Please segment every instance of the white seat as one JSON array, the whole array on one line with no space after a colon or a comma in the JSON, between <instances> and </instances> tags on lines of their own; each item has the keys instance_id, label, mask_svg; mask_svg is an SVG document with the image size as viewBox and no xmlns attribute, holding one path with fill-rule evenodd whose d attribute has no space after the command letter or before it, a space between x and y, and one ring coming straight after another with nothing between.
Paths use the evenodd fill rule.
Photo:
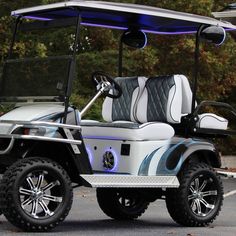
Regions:
<instances>
[{"instance_id":1,"label":"white seat","mask_svg":"<svg viewBox=\"0 0 236 236\"><path fill-rule=\"evenodd\" d=\"M137 108L141 97L145 96L146 98L143 100L148 100L147 96L151 96L146 93L144 95L145 86L151 83L147 83L148 79L144 77L134 77L130 78L116 78L116 82L121 86L123 93L121 97L117 99L106 98L103 104L103 108L102 113L104 119L108 123L98 122L81 122L82 130L82 134L84 138L109 139L136 140L166 140L172 138L174 135L174 129L168 124L161 122L160 118L154 114L150 120L147 114L145 121L141 121L137 119ZM162 98L167 102L169 95L169 91L165 91L166 95L166 98ZM147 104L142 107L144 108L143 113L146 113L148 111ZM167 108L167 104L163 111L163 116L165 116ZM161 87L162 91L166 88Z\"/></svg>"},{"instance_id":2,"label":"white seat","mask_svg":"<svg viewBox=\"0 0 236 236\"><path fill-rule=\"evenodd\" d=\"M118 98L114 99L107 97L106 98L103 104L102 109L102 113L103 119L107 122L122 121L130 121L137 122L134 116L134 107L142 94L147 78L145 77L117 77L119 78L115 78L115 80L120 86L122 90L122 95Z\"/></svg>"},{"instance_id":3,"label":"white seat","mask_svg":"<svg viewBox=\"0 0 236 236\"><path fill-rule=\"evenodd\" d=\"M172 75L170 76L164 76L152 77L147 80L145 86L143 93L139 100L137 104L136 114L136 118L139 122L143 123L156 121L161 122L169 123L173 124L181 122L182 113L181 108L182 110L182 84L180 78L176 75Z\"/></svg>"},{"instance_id":4,"label":"white seat","mask_svg":"<svg viewBox=\"0 0 236 236\"><path fill-rule=\"evenodd\" d=\"M199 121L197 123L197 127L200 128L217 129L223 130L227 130L228 124L228 120L215 114L211 113L204 113L200 115L199 116Z\"/></svg>"},{"instance_id":5,"label":"white seat","mask_svg":"<svg viewBox=\"0 0 236 236\"><path fill-rule=\"evenodd\" d=\"M132 122L128 123L123 122L103 123L99 122L99 123L87 123L82 124L82 134L84 138L93 139L109 139L124 140L143 141L147 140L151 141L156 140L166 140L172 138L174 135L174 129L169 125L165 123L157 122L152 122L141 124L136 123Z\"/></svg>"},{"instance_id":6,"label":"white seat","mask_svg":"<svg viewBox=\"0 0 236 236\"><path fill-rule=\"evenodd\" d=\"M196 127L199 128L212 129L227 130L228 126L228 120L222 117L212 113L203 113L199 115L198 116L198 122L196 123ZM182 85L182 93L183 97L182 110L182 116L184 116L191 113L192 97L192 92L189 83L188 79L183 75L179 75L180 79L181 77ZM196 105L197 107L197 102Z\"/></svg>"},{"instance_id":7,"label":"white seat","mask_svg":"<svg viewBox=\"0 0 236 236\"><path fill-rule=\"evenodd\" d=\"M117 99L106 98L103 104L103 108L102 113L103 117L106 122L82 121L82 134L84 138L95 139L136 140L166 140L171 139L174 135L174 130L170 124L180 123L182 117L191 113L192 99L192 92L187 78L183 75L174 75L170 76L162 76L150 78L140 77L120 78L116 78L116 82L121 86L123 93L121 97ZM200 115L199 116L199 120L195 126L199 128L218 129L226 130L229 122L224 118L211 113L205 113Z\"/></svg>"}]
</instances>

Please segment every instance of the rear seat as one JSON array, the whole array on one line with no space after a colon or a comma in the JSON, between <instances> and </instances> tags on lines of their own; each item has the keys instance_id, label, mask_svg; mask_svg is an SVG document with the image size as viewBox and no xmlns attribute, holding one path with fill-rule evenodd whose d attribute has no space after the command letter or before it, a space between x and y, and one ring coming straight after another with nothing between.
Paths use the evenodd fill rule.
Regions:
<instances>
[{"instance_id":1,"label":"rear seat","mask_svg":"<svg viewBox=\"0 0 236 236\"><path fill-rule=\"evenodd\" d=\"M228 126L228 120L215 114L211 113L201 113L203 114L199 114L198 119L199 117L197 124L196 122L196 127L199 128L210 129L227 130ZM192 97L192 92L189 83L188 79L183 75L179 75L180 78L182 82L182 95L183 99L182 110L182 116L186 115L191 113Z\"/></svg>"}]
</instances>

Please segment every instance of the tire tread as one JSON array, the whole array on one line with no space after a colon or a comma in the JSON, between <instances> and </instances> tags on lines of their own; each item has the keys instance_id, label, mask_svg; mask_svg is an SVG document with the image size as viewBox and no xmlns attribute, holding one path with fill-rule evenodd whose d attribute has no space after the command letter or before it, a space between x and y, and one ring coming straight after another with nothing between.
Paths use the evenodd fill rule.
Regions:
<instances>
[{"instance_id":1,"label":"tire tread","mask_svg":"<svg viewBox=\"0 0 236 236\"><path fill-rule=\"evenodd\" d=\"M72 204L73 198L73 194L71 186L71 182L69 177L64 169L60 165L55 162L45 158L29 158L27 159L21 160L17 162L10 167L8 169L5 173L1 182L0 193L0 208L8 221L17 227L26 231L33 232L43 232L51 230L64 220L69 213ZM35 165L39 165L41 164L46 164L55 168L58 170L68 184L70 193L70 200L68 205L62 215L59 217L52 223L45 225L38 225L31 222L27 222L22 215L15 210L15 206L12 200L14 193L14 182L18 175L22 172L24 168Z\"/></svg>"},{"instance_id":2,"label":"tire tread","mask_svg":"<svg viewBox=\"0 0 236 236\"><path fill-rule=\"evenodd\" d=\"M182 171L179 176L180 183L180 187L177 189L169 189L167 192L166 199L166 203L168 211L173 220L179 224L184 226L197 227L201 227L206 226L213 222L219 214L220 211L223 204L223 186L219 176L212 167L204 163L193 163L191 164L186 166ZM199 221L193 217L189 214L188 215L188 210L184 200L185 198L184 194L186 187L187 189L188 182L192 175L198 171L202 171L203 170L207 170L215 174L219 184L220 184L220 192L221 190L220 203L218 209L215 215L209 220L203 221Z\"/></svg>"}]
</instances>

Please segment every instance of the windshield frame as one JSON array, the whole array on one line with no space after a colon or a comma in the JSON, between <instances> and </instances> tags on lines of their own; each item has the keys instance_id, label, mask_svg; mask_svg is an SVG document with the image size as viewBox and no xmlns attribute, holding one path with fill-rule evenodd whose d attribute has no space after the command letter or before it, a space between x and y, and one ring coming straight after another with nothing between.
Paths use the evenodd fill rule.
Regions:
<instances>
[{"instance_id":1,"label":"windshield frame","mask_svg":"<svg viewBox=\"0 0 236 236\"><path fill-rule=\"evenodd\" d=\"M64 114L63 123L66 123L69 105L69 102L72 91L72 85L74 80L76 76L76 61L77 49L77 45L80 45L80 38L81 18L81 17L79 13L78 11L78 16L74 21L76 29L75 30L75 38L73 44L72 54L67 56L71 56L71 62L69 66L68 77L66 81L67 81L67 83L65 87L64 106L65 107ZM19 15L16 19L11 42L6 62L11 60L13 55L14 46L16 41L16 37L22 23L23 17ZM3 71L2 75L4 78L4 74L5 66L3 66ZM27 57L26 60L28 60Z\"/></svg>"}]
</instances>

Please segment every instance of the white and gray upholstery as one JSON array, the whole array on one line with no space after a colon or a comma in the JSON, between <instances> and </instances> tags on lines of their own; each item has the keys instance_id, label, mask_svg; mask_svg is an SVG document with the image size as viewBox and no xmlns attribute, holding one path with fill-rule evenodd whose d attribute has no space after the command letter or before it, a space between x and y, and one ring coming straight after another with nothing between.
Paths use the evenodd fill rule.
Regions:
<instances>
[{"instance_id":1,"label":"white and gray upholstery","mask_svg":"<svg viewBox=\"0 0 236 236\"><path fill-rule=\"evenodd\" d=\"M149 78L143 77L117 78L114 80L121 86L123 93L121 97L117 99L105 98L102 112L104 120L108 123L96 122L82 122L82 133L85 138L114 139L125 140L166 140L172 138L174 135L174 129L168 123L174 124L181 122L181 118L191 113L192 99L192 92L187 78L183 75L174 75L170 76L162 76ZM227 129L228 121L223 118L211 113L205 113L198 116L200 117L196 127L202 128L217 129Z\"/></svg>"},{"instance_id":2,"label":"white and gray upholstery","mask_svg":"<svg viewBox=\"0 0 236 236\"><path fill-rule=\"evenodd\" d=\"M199 119L196 125L198 127L196 128L214 129L227 130L228 126L228 120L215 114L211 113L203 113L198 116ZM183 98L182 105L182 114L183 116L191 113L192 97L192 92L189 83L188 79L183 75L179 75L180 80L181 78L182 84L182 94Z\"/></svg>"},{"instance_id":3,"label":"white and gray upholstery","mask_svg":"<svg viewBox=\"0 0 236 236\"><path fill-rule=\"evenodd\" d=\"M181 110L182 116L186 115L191 113L192 105L192 93L190 85L188 80L186 76L182 75L175 75L181 80L182 90L182 108ZM197 106L197 103L196 104Z\"/></svg>"},{"instance_id":4,"label":"white and gray upholstery","mask_svg":"<svg viewBox=\"0 0 236 236\"><path fill-rule=\"evenodd\" d=\"M156 121L170 123L180 123L182 114L182 86L181 81L178 76L174 75L170 76L162 76L149 78L146 83L143 93L137 105L136 118L139 122L143 123Z\"/></svg>"},{"instance_id":5,"label":"white and gray upholstery","mask_svg":"<svg viewBox=\"0 0 236 236\"><path fill-rule=\"evenodd\" d=\"M197 127L200 128L217 129L223 130L227 130L228 126L228 120L215 114L211 113L205 113L200 115L199 116L199 121L197 123Z\"/></svg>"},{"instance_id":6,"label":"white and gray upholstery","mask_svg":"<svg viewBox=\"0 0 236 236\"><path fill-rule=\"evenodd\" d=\"M164 140L172 138L174 135L174 129L169 125L165 123L159 122L153 116L153 122L143 122L142 124L138 123L136 116L137 107L143 94L147 79L146 77L133 77L131 78L115 78L116 82L121 86L123 93L121 97L117 99L106 98L103 104L103 109L102 114L104 119L108 123L98 122L92 122L90 121L86 122L82 121L82 133L84 138L112 139L131 140Z\"/></svg>"},{"instance_id":7,"label":"white and gray upholstery","mask_svg":"<svg viewBox=\"0 0 236 236\"><path fill-rule=\"evenodd\" d=\"M138 101L146 82L147 78L145 77L119 77L114 80L119 84L122 89L122 95L118 98L114 99L107 97L104 102L103 104L102 113L103 119L108 122L111 122L119 120L120 121L122 120L127 121L131 121L135 122L136 121L134 117L133 111L137 101Z\"/></svg>"},{"instance_id":8,"label":"white and gray upholstery","mask_svg":"<svg viewBox=\"0 0 236 236\"><path fill-rule=\"evenodd\" d=\"M174 136L174 129L169 125L165 123L157 122L152 122L141 124L136 123L132 122L119 122L105 123L99 122L97 123L85 123L82 128L82 133L84 138L93 139L108 139L125 140L142 141L147 140L151 141L156 140L165 140L169 139Z\"/></svg>"}]
</instances>

